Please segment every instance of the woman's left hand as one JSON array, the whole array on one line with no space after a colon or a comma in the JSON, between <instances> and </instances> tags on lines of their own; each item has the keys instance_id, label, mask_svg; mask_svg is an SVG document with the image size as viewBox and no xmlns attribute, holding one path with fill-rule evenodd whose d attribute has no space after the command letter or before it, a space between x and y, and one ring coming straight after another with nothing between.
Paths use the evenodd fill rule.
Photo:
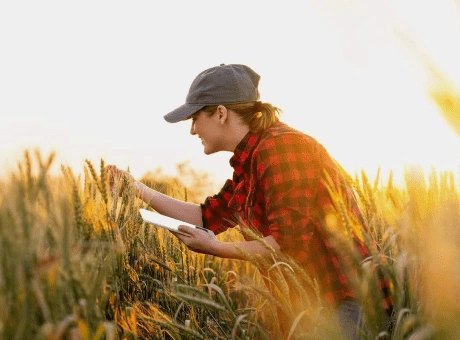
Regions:
<instances>
[{"instance_id":1,"label":"woman's left hand","mask_svg":"<svg viewBox=\"0 0 460 340\"><path fill-rule=\"evenodd\" d=\"M134 182L135 180L133 176L128 172L120 169L118 168L114 165L107 165L105 169L107 175L109 180L109 183L111 191L117 191L120 197L121 197L125 186L125 181L127 181Z\"/></svg>"}]
</instances>

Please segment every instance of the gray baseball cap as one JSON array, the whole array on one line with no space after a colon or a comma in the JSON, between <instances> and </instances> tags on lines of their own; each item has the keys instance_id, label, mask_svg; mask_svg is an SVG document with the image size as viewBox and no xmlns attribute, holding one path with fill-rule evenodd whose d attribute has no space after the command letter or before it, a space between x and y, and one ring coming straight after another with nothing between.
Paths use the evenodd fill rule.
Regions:
<instances>
[{"instance_id":1,"label":"gray baseball cap","mask_svg":"<svg viewBox=\"0 0 460 340\"><path fill-rule=\"evenodd\" d=\"M187 95L185 104L170 112L163 117L168 122L175 123L185 119L207 106L212 105L221 105L237 103L241 103L259 100L260 96L258 89L260 76L248 66L239 64L220 64L222 65L210 68L202 72L195 78L190 87Z\"/></svg>"}]
</instances>

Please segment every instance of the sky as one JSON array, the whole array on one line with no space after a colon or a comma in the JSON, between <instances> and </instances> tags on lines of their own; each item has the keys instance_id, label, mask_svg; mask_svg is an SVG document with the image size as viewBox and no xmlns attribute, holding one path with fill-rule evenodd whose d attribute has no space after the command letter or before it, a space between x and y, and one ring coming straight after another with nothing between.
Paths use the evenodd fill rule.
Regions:
<instances>
[{"instance_id":1,"label":"sky","mask_svg":"<svg viewBox=\"0 0 460 340\"><path fill-rule=\"evenodd\" d=\"M59 172L61 165L69 166L77 173L82 173L86 159L98 166L101 161L127 169L137 178L161 166L166 173L174 173L175 165L187 162L196 170L210 173L218 184L231 176L228 152L205 155L199 138L189 135L189 121L171 124L164 121L163 116L184 103L189 86L197 74L207 68L221 64L240 63L248 65L261 75L260 87L261 99L274 104L283 110L282 120L317 139L351 174L364 169L371 177L380 166L383 174L391 170L398 174L409 164L458 171L460 163L460 140L442 118L438 108L428 95L434 79L426 66L429 60L459 91L460 87L460 51L457 47L460 30L460 2L456 0L403 1L399 0L375 1L361 0L225 1L18 1L0 1L0 172L4 175L16 170L24 151L38 149L45 158L51 151L57 153L53 171Z\"/></svg>"}]
</instances>

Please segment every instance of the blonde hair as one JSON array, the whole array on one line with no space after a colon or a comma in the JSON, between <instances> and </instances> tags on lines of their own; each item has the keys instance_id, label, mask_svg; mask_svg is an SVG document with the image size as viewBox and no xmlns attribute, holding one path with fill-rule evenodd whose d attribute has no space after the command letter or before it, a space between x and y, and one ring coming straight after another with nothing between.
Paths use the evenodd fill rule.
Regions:
<instances>
[{"instance_id":1,"label":"blonde hair","mask_svg":"<svg viewBox=\"0 0 460 340\"><path fill-rule=\"evenodd\" d=\"M229 104L223 105L228 109L234 111L242 121L244 123L248 125L251 132L256 133L264 130L269 127L275 122L279 121L279 117L283 111L270 103L266 103L257 101L255 102L249 102ZM209 116L213 115L219 105L214 105L212 106L207 106L202 109Z\"/></svg>"}]
</instances>

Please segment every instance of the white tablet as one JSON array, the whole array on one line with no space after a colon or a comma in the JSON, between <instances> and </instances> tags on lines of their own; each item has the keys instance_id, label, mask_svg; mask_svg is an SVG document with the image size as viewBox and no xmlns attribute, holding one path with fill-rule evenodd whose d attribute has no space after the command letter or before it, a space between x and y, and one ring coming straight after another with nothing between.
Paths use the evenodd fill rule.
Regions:
<instances>
[{"instance_id":1,"label":"white tablet","mask_svg":"<svg viewBox=\"0 0 460 340\"><path fill-rule=\"evenodd\" d=\"M188 236L189 234L179 231L178 228L179 225L185 225L194 228L198 228L214 236L215 236L213 232L204 228L196 226L192 224L176 219L157 213L141 208L140 209L140 213L142 217L145 222L150 223L154 225L180 234Z\"/></svg>"}]
</instances>

